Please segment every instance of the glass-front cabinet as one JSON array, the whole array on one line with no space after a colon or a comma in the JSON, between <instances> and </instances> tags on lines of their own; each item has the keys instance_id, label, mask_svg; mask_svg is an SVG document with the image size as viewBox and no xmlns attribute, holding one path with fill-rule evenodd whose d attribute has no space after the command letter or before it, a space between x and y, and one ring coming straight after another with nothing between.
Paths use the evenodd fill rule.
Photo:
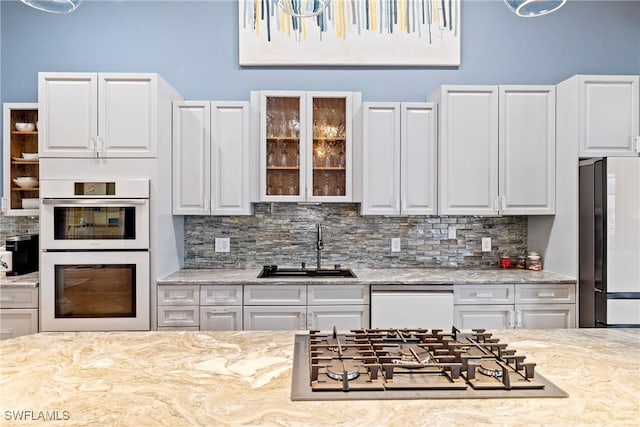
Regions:
<instances>
[{"instance_id":1,"label":"glass-front cabinet","mask_svg":"<svg viewBox=\"0 0 640 427\"><path fill-rule=\"evenodd\" d=\"M38 103L5 103L3 110L4 127L3 132L3 156L4 160L3 167L4 181L2 207L6 215L39 215L39 165L38 142Z\"/></svg>"},{"instance_id":2,"label":"glass-front cabinet","mask_svg":"<svg viewBox=\"0 0 640 427\"><path fill-rule=\"evenodd\" d=\"M263 91L253 95L254 99L259 96L260 112L260 201L282 201L349 202L353 200L352 172L353 158L353 141L352 130L354 111L354 92L267 92ZM357 99L359 105L359 93Z\"/></svg>"}]
</instances>

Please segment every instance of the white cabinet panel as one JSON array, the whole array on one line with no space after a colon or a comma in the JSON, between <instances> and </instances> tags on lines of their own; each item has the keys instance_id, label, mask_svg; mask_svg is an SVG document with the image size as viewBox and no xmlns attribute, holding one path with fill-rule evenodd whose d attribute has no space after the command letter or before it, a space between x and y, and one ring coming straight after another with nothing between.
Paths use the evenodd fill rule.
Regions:
<instances>
[{"instance_id":1,"label":"white cabinet panel","mask_svg":"<svg viewBox=\"0 0 640 427\"><path fill-rule=\"evenodd\" d=\"M400 189L401 195L401 215L435 215L437 211L437 109L436 103L401 103L401 157L400 161L401 179Z\"/></svg>"},{"instance_id":2,"label":"white cabinet panel","mask_svg":"<svg viewBox=\"0 0 640 427\"><path fill-rule=\"evenodd\" d=\"M555 207L555 86L499 86L500 97L499 104L500 119L499 146L499 178L500 210L502 214L554 214Z\"/></svg>"},{"instance_id":3,"label":"white cabinet panel","mask_svg":"<svg viewBox=\"0 0 640 427\"><path fill-rule=\"evenodd\" d=\"M173 213L177 215L251 215L250 193L249 120L249 102L244 102L174 101L173 112Z\"/></svg>"},{"instance_id":4,"label":"white cabinet panel","mask_svg":"<svg viewBox=\"0 0 640 427\"><path fill-rule=\"evenodd\" d=\"M244 285L244 305L306 305L307 301L307 290L305 285Z\"/></svg>"},{"instance_id":5,"label":"white cabinet panel","mask_svg":"<svg viewBox=\"0 0 640 427\"><path fill-rule=\"evenodd\" d=\"M299 330L306 329L306 306L244 306L244 330Z\"/></svg>"},{"instance_id":6,"label":"white cabinet panel","mask_svg":"<svg viewBox=\"0 0 640 427\"><path fill-rule=\"evenodd\" d=\"M541 303L545 304L554 303L576 303L576 293L574 284L532 284L530 285L517 285L515 288L515 304L528 304Z\"/></svg>"},{"instance_id":7,"label":"white cabinet panel","mask_svg":"<svg viewBox=\"0 0 640 427\"><path fill-rule=\"evenodd\" d=\"M578 96L579 102L580 156L585 157L616 156L638 156L637 139L640 135L640 77L632 75L626 76L596 76L581 75L576 77L579 81L579 91Z\"/></svg>"},{"instance_id":8,"label":"white cabinet panel","mask_svg":"<svg viewBox=\"0 0 640 427\"><path fill-rule=\"evenodd\" d=\"M542 304L520 305L516 304L516 327L520 328L533 329L575 328L575 304Z\"/></svg>"},{"instance_id":9,"label":"white cabinet panel","mask_svg":"<svg viewBox=\"0 0 640 427\"><path fill-rule=\"evenodd\" d=\"M499 305L456 305L454 311L454 324L457 328L464 329L508 329L514 327L513 313L514 305Z\"/></svg>"},{"instance_id":10,"label":"white cabinet panel","mask_svg":"<svg viewBox=\"0 0 640 427\"><path fill-rule=\"evenodd\" d=\"M437 174L437 109L435 103L423 102L404 103L392 102L364 102L363 135L363 192L361 213L365 215L432 215L436 213Z\"/></svg>"},{"instance_id":11,"label":"white cabinet panel","mask_svg":"<svg viewBox=\"0 0 640 427\"><path fill-rule=\"evenodd\" d=\"M340 285L308 285L308 295L307 300L309 305L340 305L369 304L369 285L350 285L342 284Z\"/></svg>"},{"instance_id":12,"label":"white cabinet panel","mask_svg":"<svg viewBox=\"0 0 640 427\"><path fill-rule=\"evenodd\" d=\"M210 213L210 203L211 145L210 141L211 129L211 109L210 102L190 101L175 101L173 105L173 136L172 140L173 182L173 215L204 215Z\"/></svg>"},{"instance_id":13,"label":"white cabinet panel","mask_svg":"<svg viewBox=\"0 0 640 427\"><path fill-rule=\"evenodd\" d=\"M439 212L445 215L496 215L498 210L495 204L498 192L498 86L442 86L441 91L441 109L439 159Z\"/></svg>"},{"instance_id":14,"label":"white cabinet panel","mask_svg":"<svg viewBox=\"0 0 640 427\"><path fill-rule=\"evenodd\" d=\"M174 286L162 286L158 287L158 305L164 306L165 305L198 305L200 300L200 291L198 285L178 285Z\"/></svg>"},{"instance_id":15,"label":"white cabinet panel","mask_svg":"<svg viewBox=\"0 0 640 427\"><path fill-rule=\"evenodd\" d=\"M313 330L330 331L335 327L337 330L346 331L357 329L369 328L369 305L337 305L335 306L309 306L307 310L307 318L308 322L307 327Z\"/></svg>"},{"instance_id":16,"label":"white cabinet panel","mask_svg":"<svg viewBox=\"0 0 640 427\"><path fill-rule=\"evenodd\" d=\"M173 326L199 326L199 306L158 306L158 327Z\"/></svg>"},{"instance_id":17,"label":"white cabinet panel","mask_svg":"<svg viewBox=\"0 0 640 427\"><path fill-rule=\"evenodd\" d=\"M38 311L37 307L32 309L0 309L0 339L6 339L36 333L38 332Z\"/></svg>"},{"instance_id":18,"label":"white cabinet panel","mask_svg":"<svg viewBox=\"0 0 640 427\"><path fill-rule=\"evenodd\" d=\"M97 73L40 73L38 95L40 115L39 119L40 143L39 149L40 157L95 157L98 131L98 86Z\"/></svg>"},{"instance_id":19,"label":"white cabinet panel","mask_svg":"<svg viewBox=\"0 0 640 427\"><path fill-rule=\"evenodd\" d=\"M160 118L160 104L180 97L161 77L153 73L39 73L39 86L38 90L40 117L40 157L56 157L71 158L84 157L157 158L159 134L167 129L165 117Z\"/></svg>"},{"instance_id":20,"label":"white cabinet panel","mask_svg":"<svg viewBox=\"0 0 640 427\"><path fill-rule=\"evenodd\" d=\"M400 211L400 143L400 103L363 103L363 167L362 198L361 213L372 215L398 215Z\"/></svg>"},{"instance_id":21,"label":"white cabinet panel","mask_svg":"<svg viewBox=\"0 0 640 427\"><path fill-rule=\"evenodd\" d=\"M249 122L250 106L248 102L213 102L211 108L211 130L212 160L211 185L212 215L247 215L251 213L249 195L250 190L249 133L250 129Z\"/></svg>"},{"instance_id":22,"label":"white cabinet panel","mask_svg":"<svg viewBox=\"0 0 640 427\"><path fill-rule=\"evenodd\" d=\"M514 293L514 285L510 284L482 284L480 285L454 285L454 300L455 304L514 304L515 300Z\"/></svg>"},{"instance_id":23,"label":"white cabinet panel","mask_svg":"<svg viewBox=\"0 0 640 427\"><path fill-rule=\"evenodd\" d=\"M158 96L158 77L154 74L99 73L98 78L98 147L99 157L157 157L158 114L157 110Z\"/></svg>"},{"instance_id":24,"label":"white cabinet panel","mask_svg":"<svg viewBox=\"0 0 640 427\"><path fill-rule=\"evenodd\" d=\"M200 301L201 305L242 305L243 290L242 285L202 285L200 291Z\"/></svg>"},{"instance_id":25,"label":"white cabinet panel","mask_svg":"<svg viewBox=\"0 0 640 427\"><path fill-rule=\"evenodd\" d=\"M222 307L212 306L200 307L200 330L205 331L223 331L242 330L242 319L243 315L241 306Z\"/></svg>"}]
</instances>

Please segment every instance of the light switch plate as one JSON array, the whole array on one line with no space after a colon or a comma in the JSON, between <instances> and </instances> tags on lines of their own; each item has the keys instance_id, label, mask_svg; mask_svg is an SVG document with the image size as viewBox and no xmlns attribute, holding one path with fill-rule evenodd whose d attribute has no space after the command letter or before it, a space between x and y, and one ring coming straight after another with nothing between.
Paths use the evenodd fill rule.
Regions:
<instances>
[{"instance_id":1,"label":"light switch plate","mask_svg":"<svg viewBox=\"0 0 640 427\"><path fill-rule=\"evenodd\" d=\"M401 239L399 238L391 238L391 252L400 252L401 250Z\"/></svg>"},{"instance_id":2,"label":"light switch plate","mask_svg":"<svg viewBox=\"0 0 640 427\"><path fill-rule=\"evenodd\" d=\"M215 238L215 252L230 252L230 238Z\"/></svg>"},{"instance_id":3,"label":"light switch plate","mask_svg":"<svg viewBox=\"0 0 640 427\"><path fill-rule=\"evenodd\" d=\"M483 238L482 239L482 252L490 252L491 250L491 238L489 237L485 237Z\"/></svg>"}]
</instances>

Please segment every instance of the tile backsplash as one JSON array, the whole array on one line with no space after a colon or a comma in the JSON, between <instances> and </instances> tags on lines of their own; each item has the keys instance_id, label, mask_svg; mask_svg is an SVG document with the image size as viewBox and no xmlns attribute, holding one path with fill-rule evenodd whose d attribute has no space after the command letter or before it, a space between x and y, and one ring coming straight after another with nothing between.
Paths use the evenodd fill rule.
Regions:
<instances>
[{"instance_id":1,"label":"tile backsplash","mask_svg":"<svg viewBox=\"0 0 640 427\"><path fill-rule=\"evenodd\" d=\"M185 216L185 268L227 268L258 267L267 264L295 267L304 262L310 267L316 267L316 224L322 224L324 247L322 254L323 268L339 264L345 267L366 267L370 268L435 267L495 268L502 254L513 256L527 251L527 216L486 217L468 216L419 216L399 217L359 216L357 204L330 204L260 203L255 205L255 216ZM228 237L231 241L229 253L214 252L215 237ZM482 237L491 237L492 252L481 252ZM391 238L401 238L401 252L391 252ZM456 239L448 239L449 227L456 227Z\"/></svg>"},{"instance_id":2,"label":"tile backsplash","mask_svg":"<svg viewBox=\"0 0 640 427\"><path fill-rule=\"evenodd\" d=\"M6 236L30 233L38 233L39 229L39 217L17 216L7 216L1 213L0 214L0 246L4 246Z\"/></svg>"}]
</instances>

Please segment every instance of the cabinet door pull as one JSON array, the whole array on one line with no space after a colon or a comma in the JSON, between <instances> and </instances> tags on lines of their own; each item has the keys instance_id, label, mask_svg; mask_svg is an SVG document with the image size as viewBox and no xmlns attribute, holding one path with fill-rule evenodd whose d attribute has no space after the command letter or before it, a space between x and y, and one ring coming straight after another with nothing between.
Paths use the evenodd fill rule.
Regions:
<instances>
[{"instance_id":1,"label":"cabinet door pull","mask_svg":"<svg viewBox=\"0 0 640 427\"><path fill-rule=\"evenodd\" d=\"M508 314L508 326L511 328L515 328L514 317L514 311L509 311Z\"/></svg>"},{"instance_id":2,"label":"cabinet door pull","mask_svg":"<svg viewBox=\"0 0 640 427\"><path fill-rule=\"evenodd\" d=\"M541 298L551 298L555 297L555 292L553 291L541 291L537 293L537 296Z\"/></svg>"},{"instance_id":3,"label":"cabinet door pull","mask_svg":"<svg viewBox=\"0 0 640 427\"><path fill-rule=\"evenodd\" d=\"M183 291L182 292L178 291L180 292L172 292L168 294L168 297L171 299L183 299L187 298L187 293Z\"/></svg>"},{"instance_id":4,"label":"cabinet door pull","mask_svg":"<svg viewBox=\"0 0 640 427\"><path fill-rule=\"evenodd\" d=\"M6 296L2 296L0 299L1 302L13 302L14 300L14 296L12 295L8 295Z\"/></svg>"},{"instance_id":5,"label":"cabinet door pull","mask_svg":"<svg viewBox=\"0 0 640 427\"><path fill-rule=\"evenodd\" d=\"M187 320L187 316L186 313L170 313L168 317L169 320Z\"/></svg>"},{"instance_id":6,"label":"cabinet door pull","mask_svg":"<svg viewBox=\"0 0 640 427\"><path fill-rule=\"evenodd\" d=\"M516 327L520 328L521 326L522 328L522 314L521 310L516 310Z\"/></svg>"},{"instance_id":7,"label":"cabinet door pull","mask_svg":"<svg viewBox=\"0 0 640 427\"><path fill-rule=\"evenodd\" d=\"M476 292L476 294L475 294L477 298L493 298L493 292Z\"/></svg>"},{"instance_id":8,"label":"cabinet door pull","mask_svg":"<svg viewBox=\"0 0 640 427\"><path fill-rule=\"evenodd\" d=\"M506 195L505 197L504 195L500 197L501 201L501 208L502 210L506 210L507 206L506 199Z\"/></svg>"}]
</instances>

